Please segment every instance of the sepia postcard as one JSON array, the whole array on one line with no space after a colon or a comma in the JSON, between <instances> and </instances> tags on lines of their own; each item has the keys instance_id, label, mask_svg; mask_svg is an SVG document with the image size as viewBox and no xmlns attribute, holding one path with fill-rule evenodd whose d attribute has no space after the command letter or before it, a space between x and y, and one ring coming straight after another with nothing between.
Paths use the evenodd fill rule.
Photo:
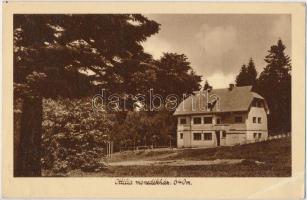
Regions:
<instances>
[{"instance_id":1,"label":"sepia postcard","mask_svg":"<svg viewBox=\"0 0 307 200\"><path fill-rule=\"evenodd\" d=\"M3 147L2 178L3 196L7 198L126 198L219 199L304 199L305 190L305 3L250 3L152 2L5 2L3 18L3 114L2 143Z\"/></svg>"}]
</instances>

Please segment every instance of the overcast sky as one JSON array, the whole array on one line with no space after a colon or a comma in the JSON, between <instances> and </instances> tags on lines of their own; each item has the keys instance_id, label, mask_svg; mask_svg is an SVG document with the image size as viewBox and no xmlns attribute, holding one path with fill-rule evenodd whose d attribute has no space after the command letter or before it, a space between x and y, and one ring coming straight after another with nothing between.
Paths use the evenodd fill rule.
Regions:
<instances>
[{"instance_id":1,"label":"overcast sky","mask_svg":"<svg viewBox=\"0 0 307 200\"><path fill-rule=\"evenodd\" d=\"M233 83L237 74L238 74L243 63L247 63L249 58L253 57L258 73L262 71L265 66L264 58L271 45L276 44L278 39L281 38L287 48L286 53L291 56L291 15L253 15L207 14L180 14L176 15L172 14L162 14L158 15L154 15L146 15L147 17L156 21L161 24L159 33L151 37L143 44L145 51L151 53L155 58L159 58L163 52L171 52L182 53L186 55L191 63L192 68L196 71L197 74L203 76L203 81L207 79L214 88L218 88L227 87L229 83Z\"/></svg>"}]
</instances>

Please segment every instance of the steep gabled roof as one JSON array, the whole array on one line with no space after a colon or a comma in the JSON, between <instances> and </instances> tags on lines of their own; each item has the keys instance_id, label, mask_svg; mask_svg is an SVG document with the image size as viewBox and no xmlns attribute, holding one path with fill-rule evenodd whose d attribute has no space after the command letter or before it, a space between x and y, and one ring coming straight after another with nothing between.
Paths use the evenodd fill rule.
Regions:
<instances>
[{"instance_id":1,"label":"steep gabled roof","mask_svg":"<svg viewBox=\"0 0 307 200\"><path fill-rule=\"evenodd\" d=\"M201 91L197 92L193 95L190 96L186 99L180 103L175 112L174 115L179 115L198 114L202 113L203 114L217 112L229 112L248 111L254 98L260 99L264 100L265 108L268 113L268 109L267 104L263 97L256 93L252 91L252 86L244 86L242 87L235 87L231 90L228 88L218 89L214 89L210 91L207 95L206 91ZM207 96L209 97L209 103L215 96L219 99L217 103L215 103L214 107L210 110L207 109L208 105L207 104Z\"/></svg>"}]
</instances>

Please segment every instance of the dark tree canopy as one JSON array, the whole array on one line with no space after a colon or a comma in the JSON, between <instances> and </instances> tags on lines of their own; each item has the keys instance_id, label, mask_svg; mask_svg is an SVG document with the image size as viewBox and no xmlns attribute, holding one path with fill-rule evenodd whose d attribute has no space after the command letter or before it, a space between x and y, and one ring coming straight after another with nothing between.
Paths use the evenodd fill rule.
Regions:
<instances>
[{"instance_id":1,"label":"dark tree canopy","mask_svg":"<svg viewBox=\"0 0 307 200\"><path fill-rule=\"evenodd\" d=\"M115 143L117 148L122 147L132 146L139 145L144 146L151 145L155 142L155 145L168 146L170 138L176 138L176 117L172 115L172 113L166 110L161 110L161 111L153 113L143 111L135 112L129 111L125 119L122 123L118 123L113 130L112 139Z\"/></svg>"},{"instance_id":2,"label":"dark tree canopy","mask_svg":"<svg viewBox=\"0 0 307 200\"><path fill-rule=\"evenodd\" d=\"M142 62L150 61L151 56L145 53L141 44L147 37L158 32L159 28L159 24L141 15L100 15L92 14L90 15L14 15L14 49L15 53L14 60L14 81L17 87L28 87L43 96L56 96L60 95L71 96L76 96L83 95L87 88L100 86L107 87L114 83L114 85L122 81L120 76L114 70L121 66L126 66L132 63L137 66Z\"/></svg>"},{"instance_id":3,"label":"dark tree canopy","mask_svg":"<svg viewBox=\"0 0 307 200\"><path fill-rule=\"evenodd\" d=\"M129 63L145 65L151 56L145 53L141 44L148 37L158 32L159 24L141 15L124 14L120 15L19 15L14 15L14 99L22 98L23 103L19 139L15 141L14 170L14 176L41 176L41 165L42 111L42 98L62 96L67 97L78 97L93 93L96 89L104 87L110 90L115 89L114 85L122 82L122 77L114 70L124 64L127 68Z\"/></svg>"},{"instance_id":4,"label":"dark tree canopy","mask_svg":"<svg viewBox=\"0 0 307 200\"><path fill-rule=\"evenodd\" d=\"M252 58L251 57L247 66L244 64L242 65L240 73L237 75L236 80L236 85L238 86L242 86L255 85L257 78L257 72L255 66L255 65Z\"/></svg>"},{"instance_id":5,"label":"dark tree canopy","mask_svg":"<svg viewBox=\"0 0 307 200\"><path fill-rule=\"evenodd\" d=\"M171 94L182 96L182 94L191 94L195 91L198 91L200 88L201 76L196 75L192 68L188 59L184 54L169 53L165 53L156 63L157 67L158 67L157 72L157 79L156 90L164 97Z\"/></svg>"},{"instance_id":6,"label":"dark tree canopy","mask_svg":"<svg viewBox=\"0 0 307 200\"><path fill-rule=\"evenodd\" d=\"M270 111L269 120L269 129L273 131L291 131L291 61L289 56L284 53L286 48L282 41L278 40L277 44L272 46L268 52L269 54L265 57L265 61L267 65L261 73L259 78L257 82L257 86L255 90L265 97L268 103Z\"/></svg>"}]
</instances>

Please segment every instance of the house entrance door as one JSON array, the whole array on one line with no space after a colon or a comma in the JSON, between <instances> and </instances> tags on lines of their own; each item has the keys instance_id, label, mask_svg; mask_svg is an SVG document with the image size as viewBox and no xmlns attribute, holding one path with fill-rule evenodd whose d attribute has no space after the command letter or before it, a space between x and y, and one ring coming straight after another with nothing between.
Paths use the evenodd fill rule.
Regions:
<instances>
[{"instance_id":1,"label":"house entrance door","mask_svg":"<svg viewBox=\"0 0 307 200\"><path fill-rule=\"evenodd\" d=\"M215 131L216 138L217 144L217 146L220 146L220 131Z\"/></svg>"}]
</instances>

